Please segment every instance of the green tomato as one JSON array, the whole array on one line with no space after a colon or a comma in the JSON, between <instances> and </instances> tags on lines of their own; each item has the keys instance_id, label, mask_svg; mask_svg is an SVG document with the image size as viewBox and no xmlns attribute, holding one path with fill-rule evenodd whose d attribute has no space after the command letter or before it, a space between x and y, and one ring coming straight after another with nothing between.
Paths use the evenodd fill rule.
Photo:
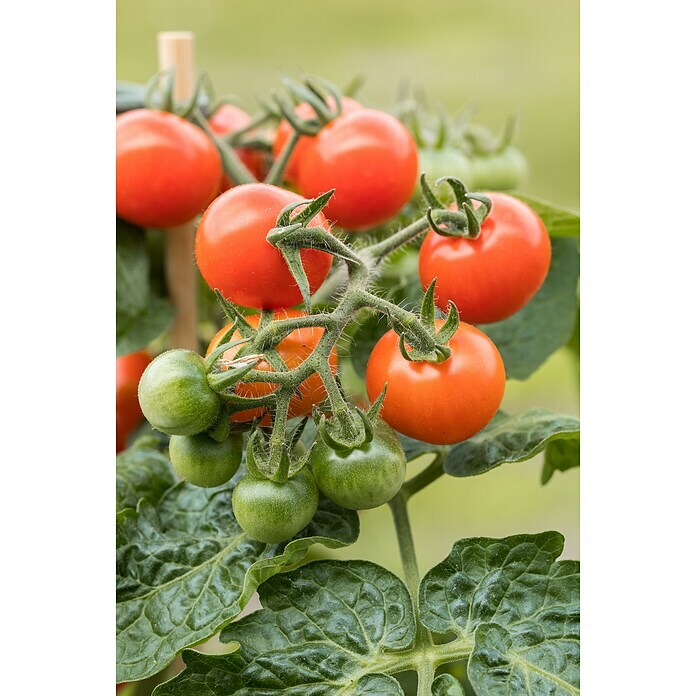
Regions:
<instances>
[{"instance_id":1,"label":"green tomato","mask_svg":"<svg viewBox=\"0 0 696 696\"><path fill-rule=\"evenodd\" d=\"M509 147L499 153L488 155L480 155L472 157L473 173L473 186L475 190L488 190L501 191L515 189L524 181L528 173L528 169L526 159L519 150L513 147Z\"/></svg>"},{"instance_id":2,"label":"green tomato","mask_svg":"<svg viewBox=\"0 0 696 696\"><path fill-rule=\"evenodd\" d=\"M433 184L439 177L450 176L460 179L469 190L473 187L474 171L472 163L466 155L454 148L447 147L440 149L419 149L419 171L426 174L427 182L441 199L454 201L454 196L450 187L445 184L435 189ZM418 201L422 201L423 197L420 185L418 185L415 194Z\"/></svg>"},{"instance_id":3,"label":"green tomato","mask_svg":"<svg viewBox=\"0 0 696 696\"><path fill-rule=\"evenodd\" d=\"M406 458L394 430L381 419L377 419L374 425L374 436L372 440L361 447L346 451L336 451L322 439L317 442L310 456L310 461L318 487L324 495L334 502L346 508L355 510L375 508L391 500L399 491L404 481L406 470Z\"/></svg>"},{"instance_id":4,"label":"green tomato","mask_svg":"<svg viewBox=\"0 0 696 696\"><path fill-rule=\"evenodd\" d=\"M234 489L232 499L233 510L238 523L249 536L264 543L279 543L289 540L308 525L316 513L319 499L317 485L310 470L306 467L282 484L248 474L241 478Z\"/></svg>"},{"instance_id":5,"label":"green tomato","mask_svg":"<svg viewBox=\"0 0 696 696\"><path fill-rule=\"evenodd\" d=\"M233 435L220 442L214 439L205 432L190 436L172 436L169 445L169 454L173 467L180 478L194 485L202 487L216 487L229 481L239 468L242 456L242 435Z\"/></svg>"},{"instance_id":6,"label":"green tomato","mask_svg":"<svg viewBox=\"0 0 696 696\"><path fill-rule=\"evenodd\" d=\"M154 428L170 435L192 435L205 431L214 425L218 418L221 408L221 399L208 383L203 358L192 350L169 350L160 355L151 362L142 375L138 388L138 397L143 414Z\"/></svg>"}]
</instances>

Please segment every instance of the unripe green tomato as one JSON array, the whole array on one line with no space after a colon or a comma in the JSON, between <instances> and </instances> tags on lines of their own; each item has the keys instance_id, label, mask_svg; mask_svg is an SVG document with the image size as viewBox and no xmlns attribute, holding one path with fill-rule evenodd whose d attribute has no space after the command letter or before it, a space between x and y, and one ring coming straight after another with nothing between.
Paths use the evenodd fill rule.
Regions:
<instances>
[{"instance_id":1,"label":"unripe green tomato","mask_svg":"<svg viewBox=\"0 0 696 696\"><path fill-rule=\"evenodd\" d=\"M473 175L472 190L488 190L501 191L515 189L526 179L528 172L526 159L519 150L513 147L508 147L502 152L495 154L483 156L476 156L472 157Z\"/></svg>"},{"instance_id":2,"label":"unripe green tomato","mask_svg":"<svg viewBox=\"0 0 696 696\"><path fill-rule=\"evenodd\" d=\"M299 473L282 484L248 474L239 480L233 492L232 500L233 510L238 523L249 536L264 543L279 543L289 540L308 525L316 513L319 499L317 486L311 471L305 466Z\"/></svg>"},{"instance_id":3,"label":"unripe green tomato","mask_svg":"<svg viewBox=\"0 0 696 696\"><path fill-rule=\"evenodd\" d=\"M452 147L439 149L426 148L419 150L419 171L426 174L427 182L438 196L445 201L454 201L454 196L451 188L446 183L435 189L434 182L441 177L446 176L455 177L463 182L468 190L473 190L474 170L471 160L462 152ZM419 183L414 194L415 200L424 201L422 191Z\"/></svg>"},{"instance_id":4,"label":"unripe green tomato","mask_svg":"<svg viewBox=\"0 0 696 696\"><path fill-rule=\"evenodd\" d=\"M156 430L172 435L192 435L205 431L214 425L220 413L221 407L220 397L209 386L202 357L193 351L179 349L168 351L158 356L147 368L143 374L138 387L138 396L141 408L145 417Z\"/></svg>"},{"instance_id":5,"label":"unripe green tomato","mask_svg":"<svg viewBox=\"0 0 696 696\"><path fill-rule=\"evenodd\" d=\"M342 507L355 510L375 508L391 500L399 491L404 481L406 470L406 458L394 430L381 419L377 419L374 425L374 436L372 441L359 448L343 452L336 451L319 437L310 457L310 462L318 487L325 496Z\"/></svg>"},{"instance_id":6,"label":"unripe green tomato","mask_svg":"<svg viewBox=\"0 0 696 696\"><path fill-rule=\"evenodd\" d=\"M219 443L205 432L190 436L172 436L169 445L169 454L174 469L180 478L194 485L202 487L216 487L229 481L239 468L242 457L242 435L232 435Z\"/></svg>"}]
</instances>

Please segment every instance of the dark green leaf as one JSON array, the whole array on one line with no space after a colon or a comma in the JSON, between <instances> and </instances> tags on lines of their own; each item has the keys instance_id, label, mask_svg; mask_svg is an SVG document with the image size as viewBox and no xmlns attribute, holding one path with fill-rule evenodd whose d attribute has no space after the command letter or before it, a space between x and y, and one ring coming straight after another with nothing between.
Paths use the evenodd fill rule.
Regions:
<instances>
[{"instance_id":1,"label":"dark green leaf","mask_svg":"<svg viewBox=\"0 0 696 696\"><path fill-rule=\"evenodd\" d=\"M337 696L353 694L403 694L399 683L384 673L399 671L400 657L392 651L408 648L415 637L415 623L410 596L401 580L381 567L365 561L314 561L290 573L271 578L258 589L264 608L228 626L221 635L222 641L238 643L238 649L230 654L211 656L188 651L183 654L188 668L178 677L156 689L157 696L182 696L280 693L295 696Z\"/></svg>"},{"instance_id":2,"label":"dark green leaf","mask_svg":"<svg viewBox=\"0 0 696 696\"><path fill-rule=\"evenodd\" d=\"M557 350L567 343L573 331L575 318L577 286L579 275L579 257L577 239L552 239L552 258L550 270L544 284L528 305L511 317L503 321L479 326L495 342L503 358L508 379L527 379Z\"/></svg>"},{"instance_id":3,"label":"dark green leaf","mask_svg":"<svg viewBox=\"0 0 696 696\"><path fill-rule=\"evenodd\" d=\"M568 209L563 208L548 202L523 194L513 192L511 195L521 200L534 209L544 223L550 236L555 237L579 237L580 233L580 218L578 214Z\"/></svg>"},{"instance_id":4,"label":"dark green leaf","mask_svg":"<svg viewBox=\"0 0 696 696\"><path fill-rule=\"evenodd\" d=\"M433 696L465 696L465 692L463 687L459 681L453 676L445 673L438 676L433 682L432 691Z\"/></svg>"},{"instance_id":5,"label":"dark green leaf","mask_svg":"<svg viewBox=\"0 0 696 696\"><path fill-rule=\"evenodd\" d=\"M449 452L444 463L446 473L459 477L478 475L504 463L520 462L531 458L558 440L568 440L579 441L580 426L577 418L553 413L543 409L532 409L513 415L498 412L490 423L481 431L469 439L454 446Z\"/></svg>"},{"instance_id":6,"label":"dark green leaf","mask_svg":"<svg viewBox=\"0 0 696 696\"><path fill-rule=\"evenodd\" d=\"M541 534L514 536L502 539L466 539L457 542L447 559L427 573L420 586L420 617L425 626L436 633L456 635L454 639L443 648L451 653L471 654L467 675L476 692L488 696L526 696L579 694L579 564L574 561L556 561L563 548L563 537L556 531Z\"/></svg>"},{"instance_id":7,"label":"dark green leaf","mask_svg":"<svg viewBox=\"0 0 696 696\"><path fill-rule=\"evenodd\" d=\"M209 638L238 615L260 583L300 562L312 544L319 543L334 548L352 543L357 539L359 527L357 515L322 499L316 517L307 529L287 544L268 545L253 540L243 533L232 513L230 485L214 489L204 489L181 483L168 490L156 507L146 500L140 502L137 514L119 515L117 532L117 681L132 681L146 678L167 666L181 649Z\"/></svg>"},{"instance_id":8,"label":"dark green leaf","mask_svg":"<svg viewBox=\"0 0 696 696\"><path fill-rule=\"evenodd\" d=\"M551 478L555 471L565 471L580 465L580 439L569 439L565 440L561 439L550 443L546 450L544 460L544 465L542 471L542 484L546 484Z\"/></svg>"},{"instance_id":9,"label":"dark green leaf","mask_svg":"<svg viewBox=\"0 0 696 696\"><path fill-rule=\"evenodd\" d=\"M118 511L128 508L135 508L142 497L152 504L156 504L164 493L176 482L168 458L156 449L148 446L136 445L117 455L116 472L116 506Z\"/></svg>"},{"instance_id":10,"label":"dark green leaf","mask_svg":"<svg viewBox=\"0 0 696 696\"><path fill-rule=\"evenodd\" d=\"M117 219L116 252L116 321L117 355L123 355L143 348L167 329L173 317L173 311L167 301L151 293L149 274L149 259L145 232L146 231Z\"/></svg>"}]
</instances>

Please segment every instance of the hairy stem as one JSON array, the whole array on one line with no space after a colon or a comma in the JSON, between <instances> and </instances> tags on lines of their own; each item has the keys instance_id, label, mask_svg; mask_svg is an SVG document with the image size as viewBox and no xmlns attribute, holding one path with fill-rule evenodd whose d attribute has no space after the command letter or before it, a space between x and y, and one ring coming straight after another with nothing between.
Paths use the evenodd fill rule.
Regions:
<instances>
[{"instance_id":1,"label":"hairy stem","mask_svg":"<svg viewBox=\"0 0 696 696\"><path fill-rule=\"evenodd\" d=\"M265 184L278 185L282 184L287 166L294 150L301 136L300 132L294 131L286 143L279 157L274 162L264 182Z\"/></svg>"},{"instance_id":2,"label":"hairy stem","mask_svg":"<svg viewBox=\"0 0 696 696\"><path fill-rule=\"evenodd\" d=\"M416 239L430 229L430 224L426 216L420 218L401 230L381 241L367 247L362 252L368 254L378 263L385 259L389 254Z\"/></svg>"}]
</instances>

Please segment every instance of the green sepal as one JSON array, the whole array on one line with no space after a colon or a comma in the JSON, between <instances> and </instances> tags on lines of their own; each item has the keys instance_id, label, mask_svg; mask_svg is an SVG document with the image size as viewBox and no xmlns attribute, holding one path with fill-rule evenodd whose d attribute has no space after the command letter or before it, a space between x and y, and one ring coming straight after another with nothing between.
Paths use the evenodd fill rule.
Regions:
<instances>
[{"instance_id":1,"label":"green sepal","mask_svg":"<svg viewBox=\"0 0 696 696\"><path fill-rule=\"evenodd\" d=\"M233 347L247 343L252 339L248 338L244 338L240 340L232 341L229 340L235 332L235 327L231 326L225 333L217 347L204 360L206 370L210 371L217 360L220 357L228 350Z\"/></svg>"},{"instance_id":2,"label":"green sepal","mask_svg":"<svg viewBox=\"0 0 696 696\"><path fill-rule=\"evenodd\" d=\"M299 248L291 247L285 247L280 250L287 264L291 274L299 289L304 303L309 311L311 305L311 290L308 278L302 262L301 251Z\"/></svg>"},{"instance_id":3,"label":"green sepal","mask_svg":"<svg viewBox=\"0 0 696 696\"><path fill-rule=\"evenodd\" d=\"M377 398L373 403L367 413L369 419L372 424L379 416L385 397L386 397L387 383L385 383L382 390Z\"/></svg>"},{"instance_id":4,"label":"green sepal","mask_svg":"<svg viewBox=\"0 0 696 696\"><path fill-rule=\"evenodd\" d=\"M421 303L420 314L421 321L429 328L433 330L435 329L435 289L437 278L434 278L425 292Z\"/></svg>"},{"instance_id":5,"label":"green sepal","mask_svg":"<svg viewBox=\"0 0 696 696\"><path fill-rule=\"evenodd\" d=\"M253 354L237 358L227 363L225 371L221 372L216 372L208 374L208 384L214 391L219 392L236 384L262 360L264 356L260 354Z\"/></svg>"},{"instance_id":6,"label":"green sepal","mask_svg":"<svg viewBox=\"0 0 696 696\"><path fill-rule=\"evenodd\" d=\"M446 344L451 340L459 327L460 321L458 310L454 302L450 300L448 303L448 312L446 316L445 322L437 332L436 337L439 343Z\"/></svg>"},{"instance_id":7,"label":"green sepal","mask_svg":"<svg viewBox=\"0 0 696 696\"><path fill-rule=\"evenodd\" d=\"M422 172L420 179L420 184L423 197L429 207L435 209L439 209L443 208L443 204L441 202L436 196L428 184L426 178L426 174Z\"/></svg>"}]
</instances>

